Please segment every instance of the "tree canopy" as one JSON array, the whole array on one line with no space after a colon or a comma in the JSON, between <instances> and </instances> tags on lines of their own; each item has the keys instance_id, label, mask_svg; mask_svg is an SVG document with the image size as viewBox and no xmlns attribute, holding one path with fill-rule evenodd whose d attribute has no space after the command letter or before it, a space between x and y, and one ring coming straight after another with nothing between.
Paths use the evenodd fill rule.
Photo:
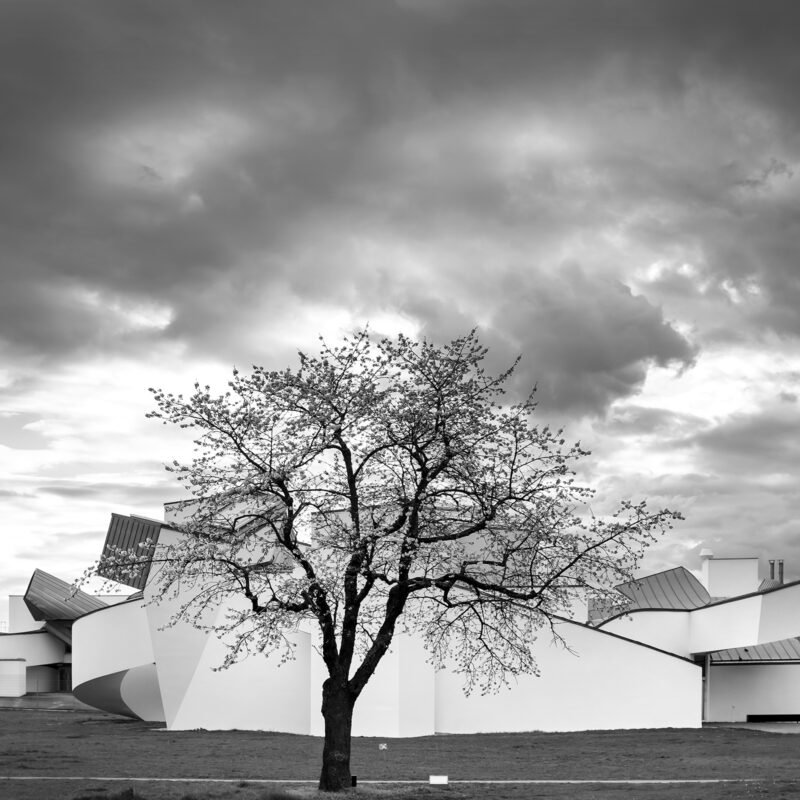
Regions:
<instances>
[{"instance_id":1,"label":"tree canopy","mask_svg":"<svg viewBox=\"0 0 800 800\"><path fill-rule=\"evenodd\" d=\"M186 598L178 617L201 626L203 608L244 596L247 605L233 603L221 632L232 641L229 662L252 652L288 647L287 637L304 618L315 628L328 676L321 695L327 731L320 788L334 790L349 786L349 744L352 707L400 628L421 635L434 663L462 671L467 689L490 690L509 675L537 671L532 641L586 592L602 592L630 577L647 544L681 515L666 509L650 511L645 502L622 501L615 512L599 519L588 508L593 492L576 480L575 468L589 453L578 444L567 444L562 431L534 425L534 396L517 403L506 402L504 386L515 367L493 376L484 367L486 352L474 331L443 346L406 337L378 340L361 330L332 347L321 340L319 355L300 353L297 367L275 372L257 367L247 374L236 371L221 396L198 383L189 397L153 390L157 409L149 416L196 431L196 452L191 463L169 466L194 499L180 528L184 535L159 553L159 592L181 591Z\"/></svg>"}]
</instances>

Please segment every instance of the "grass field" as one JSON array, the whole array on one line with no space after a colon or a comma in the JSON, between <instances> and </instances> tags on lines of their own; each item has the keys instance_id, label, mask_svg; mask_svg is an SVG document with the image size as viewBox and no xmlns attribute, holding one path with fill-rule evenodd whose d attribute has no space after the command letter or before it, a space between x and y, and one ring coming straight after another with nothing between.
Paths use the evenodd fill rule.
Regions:
<instances>
[{"instance_id":1,"label":"grass field","mask_svg":"<svg viewBox=\"0 0 800 800\"><path fill-rule=\"evenodd\" d=\"M607 731L554 734L540 733L426 737L396 740L355 738L351 766L360 783L355 795L365 799L424 798L448 800L555 798L630 800L753 798L800 798L800 737L730 728L708 728L700 730ZM0 709L0 799L7 800L98 800L142 798L149 800L257 800L316 796L313 784L285 786L257 784L256 780L316 780L322 744L320 738L255 732L170 732L150 724L89 712ZM740 780L744 782L717 784L451 784L447 787L366 785L364 780L427 781L429 774L447 774L451 780ZM229 783L139 782L137 778L225 780ZM51 780L8 780L8 776L55 778Z\"/></svg>"}]
</instances>

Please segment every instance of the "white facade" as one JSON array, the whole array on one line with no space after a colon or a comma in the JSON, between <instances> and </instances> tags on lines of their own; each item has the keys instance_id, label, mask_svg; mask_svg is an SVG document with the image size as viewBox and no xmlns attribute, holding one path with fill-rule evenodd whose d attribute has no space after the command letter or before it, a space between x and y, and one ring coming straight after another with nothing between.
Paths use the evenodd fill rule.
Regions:
<instances>
[{"instance_id":1,"label":"white facade","mask_svg":"<svg viewBox=\"0 0 800 800\"><path fill-rule=\"evenodd\" d=\"M463 694L463 678L449 669L434 670L419 639L399 633L355 706L353 735L397 737L500 731L549 731L700 726L704 718L710 721L742 720L754 715L800 715L800 640L775 655L774 646L800 635L800 582L784 585L775 580L759 589L757 560L705 558L702 566L703 586L686 570L678 567L619 588L626 612L593 625L581 622L586 607L576 607L575 618L555 623L568 648L550 641L548 633L533 645L540 676L521 675L491 695ZM142 596L92 611L72 622L74 694L89 705L150 721L164 721L169 729L253 729L322 735L321 688L326 675L314 628L299 629L292 637L295 659L284 664L276 653L253 654L227 669L219 670L227 652L226 643L187 624L170 624L180 599L153 601L152 586L145 584ZM23 674L28 692L53 675L50 665L69 661L63 641L42 630L0 635L0 691L21 692ZM20 598L11 598L12 620L22 630L34 623ZM221 606L202 622L213 627L227 610ZM157 534L162 545L179 534L163 526ZM758 646L758 663L749 650Z\"/></svg>"},{"instance_id":2,"label":"white facade","mask_svg":"<svg viewBox=\"0 0 800 800\"><path fill-rule=\"evenodd\" d=\"M432 669L420 642L407 635L398 635L355 706L353 735L399 737L486 731L560 731L599 728L696 727L701 724L702 669L692 662L621 637L565 620L559 628L571 649L545 641L535 650L542 676L521 676L495 694L464 696L462 675ZM115 640L114 657L105 656L89 667L89 655L99 650L109 627L122 620L113 616L118 609L141 615L134 625L140 633L142 618L147 618L163 715L169 729L258 729L322 736L324 730L320 707L325 668L308 632L295 634L295 660L281 665L275 657L253 655L226 670L216 671L226 655L224 643L185 624L162 628L170 614L167 606L131 604L92 613L74 624L76 695L85 702L114 709L98 690L103 671L107 671L108 687L119 684L126 704L135 710L120 681L127 660L132 670L138 668L147 649ZM159 707L151 696L151 708Z\"/></svg>"},{"instance_id":3,"label":"white facade","mask_svg":"<svg viewBox=\"0 0 800 800\"><path fill-rule=\"evenodd\" d=\"M542 675L519 677L493 695L463 695L463 677L448 670L434 670L419 639L399 633L356 704L353 723L353 735L399 737L430 735L437 732L465 733L478 731L577 730L594 728L695 727L701 725L702 667L685 657L586 625L564 619L558 628L569 649L544 637L534 650ZM321 687L326 675L313 629L299 630L293 637L295 660L282 664L276 655L255 654L224 670L218 670L226 655L226 643L185 623L168 625L180 601L176 599L153 602L149 585L145 587L144 599L90 613L74 623L75 664L73 673L76 695L85 702L152 720L164 718L169 729L261 729L322 736ZM148 663L152 665L151 682L141 678L135 703L129 688L131 674L139 675ZM201 622L212 626L227 611L222 606ZM179 534L164 528L160 540L163 545Z\"/></svg>"},{"instance_id":4,"label":"white facade","mask_svg":"<svg viewBox=\"0 0 800 800\"><path fill-rule=\"evenodd\" d=\"M58 663L63 663L65 656L65 648L64 643L44 631L36 631L17 634L7 634L0 636L0 659L23 659L28 666L34 666Z\"/></svg>"},{"instance_id":5,"label":"white facade","mask_svg":"<svg viewBox=\"0 0 800 800\"><path fill-rule=\"evenodd\" d=\"M73 648L81 657L74 659L72 677L74 694L83 702L150 721L165 721L155 666L151 637L144 609L140 600L111 606L79 618L72 626Z\"/></svg>"}]
</instances>

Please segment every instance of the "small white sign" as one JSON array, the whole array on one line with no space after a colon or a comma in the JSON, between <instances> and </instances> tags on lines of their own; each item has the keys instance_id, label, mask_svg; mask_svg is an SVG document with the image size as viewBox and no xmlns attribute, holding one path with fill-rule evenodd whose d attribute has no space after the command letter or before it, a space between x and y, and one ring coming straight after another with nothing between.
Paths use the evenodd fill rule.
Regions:
<instances>
[{"instance_id":1,"label":"small white sign","mask_svg":"<svg viewBox=\"0 0 800 800\"><path fill-rule=\"evenodd\" d=\"M448 775L429 775L429 783L432 785L448 785Z\"/></svg>"}]
</instances>

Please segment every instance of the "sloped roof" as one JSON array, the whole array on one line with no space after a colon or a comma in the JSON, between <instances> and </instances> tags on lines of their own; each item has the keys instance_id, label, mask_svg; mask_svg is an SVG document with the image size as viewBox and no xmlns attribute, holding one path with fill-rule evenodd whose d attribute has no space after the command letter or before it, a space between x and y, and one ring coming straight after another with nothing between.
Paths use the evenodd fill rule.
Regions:
<instances>
[{"instance_id":1,"label":"sloped roof","mask_svg":"<svg viewBox=\"0 0 800 800\"><path fill-rule=\"evenodd\" d=\"M144 589L150 569L150 560L154 546L145 544L157 542L163 523L143 517L121 515L112 513L101 560L101 565L98 571L99 575L139 590ZM125 552L139 563L123 568L110 563L102 564L103 559L113 559L115 553Z\"/></svg>"},{"instance_id":2,"label":"sloped roof","mask_svg":"<svg viewBox=\"0 0 800 800\"><path fill-rule=\"evenodd\" d=\"M72 620L52 620L44 622L44 630L51 634L67 645L72 645L72 640L71 632L72 630Z\"/></svg>"},{"instance_id":3,"label":"sloped roof","mask_svg":"<svg viewBox=\"0 0 800 800\"><path fill-rule=\"evenodd\" d=\"M37 568L33 574L23 599L33 618L39 621L66 620L74 620L87 613L105 607L106 603L99 599L79 590L74 592L70 584Z\"/></svg>"},{"instance_id":4,"label":"sloped roof","mask_svg":"<svg viewBox=\"0 0 800 800\"><path fill-rule=\"evenodd\" d=\"M800 661L800 637L792 637L787 639L745 647L720 650L709 653L711 663L767 662Z\"/></svg>"},{"instance_id":5,"label":"sloped roof","mask_svg":"<svg viewBox=\"0 0 800 800\"><path fill-rule=\"evenodd\" d=\"M690 610L706 606L711 600L709 593L696 577L682 566L645 577L614 587L632 602L626 610L643 609L663 609Z\"/></svg>"}]
</instances>

